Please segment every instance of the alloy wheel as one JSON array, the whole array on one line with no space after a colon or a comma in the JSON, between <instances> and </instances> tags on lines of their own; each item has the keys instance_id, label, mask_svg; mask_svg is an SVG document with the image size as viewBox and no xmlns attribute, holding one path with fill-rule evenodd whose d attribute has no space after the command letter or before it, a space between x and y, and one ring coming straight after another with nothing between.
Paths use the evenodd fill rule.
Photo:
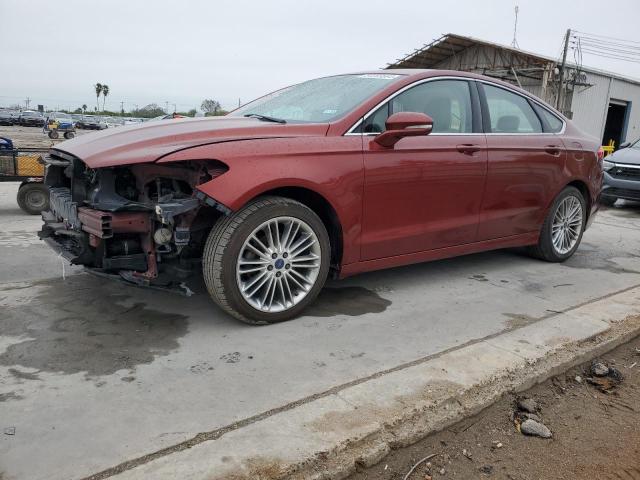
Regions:
<instances>
[{"instance_id":1,"label":"alloy wheel","mask_svg":"<svg viewBox=\"0 0 640 480\"><path fill-rule=\"evenodd\" d=\"M294 217L276 217L263 222L248 236L239 252L236 268L237 283L241 294L245 301L254 308L264 312L275 313L290 309L305 298L317 280L321 264L321 248L316 234L306 222Z\"/></svg>"},{"instance_id":2,"label":"alloy wheel","mask_svg":"<svg viewBox=\"0 0 640 480\"><path fill-rule=\"evenodd\" d=\"M558 205L553 220L551 231L553 248L558 254L563 255L569 252L574 248L580 237L583 226L583 208L579 199L571 195L563 199Z\"/></svg>"}]
</instances>

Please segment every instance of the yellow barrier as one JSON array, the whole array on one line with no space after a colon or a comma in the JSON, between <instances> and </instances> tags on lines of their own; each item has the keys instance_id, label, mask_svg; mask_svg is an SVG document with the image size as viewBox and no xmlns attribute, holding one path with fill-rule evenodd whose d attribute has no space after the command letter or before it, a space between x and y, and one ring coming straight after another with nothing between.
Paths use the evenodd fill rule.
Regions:
<instances>
[{"instance_id":1,"label":"yellow barrier","mask_svg":"<svg viewBox=\"0 0 640 480\"><path fill-rule=\"evenodd\" d=\"M602 146L602 148L605 153L605 155L608 155L613 153L615 149L615 142L612 140L610 140L608 144L609 145Z\"/></svg>"},{"instance_id":2,"label":"yellow barrier","mask_svg":"<svg viewBox=\"0 0 640 480\"><path fill-rule=\"evenodd\" d=\"M27 155L19 155L16 160L17 166L17 172L16 172L18 176L44 176L44 164L39 163L40 155L38 154L31 154Z\"/></svg>"}]
</instances>

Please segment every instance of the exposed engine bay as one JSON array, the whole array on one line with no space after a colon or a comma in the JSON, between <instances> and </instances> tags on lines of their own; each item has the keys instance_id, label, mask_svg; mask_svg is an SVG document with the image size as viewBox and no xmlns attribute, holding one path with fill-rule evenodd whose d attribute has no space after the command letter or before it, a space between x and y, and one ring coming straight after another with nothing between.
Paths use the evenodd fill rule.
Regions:
<instances>
[{"instance_id":1,"label":"exposed engine bay","mask_svg":"<svg viewBox=\"0 0 640 480\"><path fill-rule=\"evenodd\" d=\"M91 169L80 160L63 152L53 151L44 158L46 166L45 182L50 192L50 210L42 213L44 224L39 236L73 264L83 265L99 273L115 275L142 286L176 287L199 269L202 253L208 232L219 217L228 211L224 207L194 188L224 173L228 168L223 163L212 160L161 165L149 163Z\"/></svg>"}]
</instances>

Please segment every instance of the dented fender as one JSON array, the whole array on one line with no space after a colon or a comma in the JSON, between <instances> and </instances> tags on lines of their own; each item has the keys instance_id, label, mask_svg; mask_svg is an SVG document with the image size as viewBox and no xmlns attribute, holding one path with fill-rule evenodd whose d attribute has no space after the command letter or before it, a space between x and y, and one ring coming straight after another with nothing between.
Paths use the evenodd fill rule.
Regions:
<instances>
[{"instance_id":1,"label":"dented fender","mask_svg":"<svg viewBox=\"0 0 640 480\"><path fill-rule=\"evenodd\" d=\"M323 197L334 210L342 227L343 239L343 263L350 263L359 260L359 240L361 232L362 202L362 191L364 183L362 140L360 136L330 137L314 137L256 139L206 145L183 150L162 158L160 162L215 160L222 162L229 168L225 173L196 187L198 191L230 210L236 211L258 196L277 189L292 187L310 190Z\"/></svg>"}]
</instances>

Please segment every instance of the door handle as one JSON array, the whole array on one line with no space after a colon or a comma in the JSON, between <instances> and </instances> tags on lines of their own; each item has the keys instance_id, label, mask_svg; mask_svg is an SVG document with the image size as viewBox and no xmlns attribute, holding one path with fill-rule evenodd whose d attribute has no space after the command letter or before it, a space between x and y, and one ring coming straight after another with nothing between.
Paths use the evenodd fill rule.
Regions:
<instances>
[{"instance_id":1,"label":"door handle","mask_svg":"<svg viewBox=\"0 0 640 480\"><path fill-rule=\"evenodd\" d=\"M561 150L559 146L557 145L549 145L545 146L545 151L550 154L554 156L560 156L561 152Z\"/></svg>"},{"instance_id":2,"label":"door handle","mask_svg":"<svg viewBox=\"0 0 640 480\"><path fill-rule=\"evenodd\" d=\"M456 146L456 149L460 152L464 154L471 155L476 152L482 150L482 147L478 145L474 144L460 144Z\"/></svg>"}]
</instances>

